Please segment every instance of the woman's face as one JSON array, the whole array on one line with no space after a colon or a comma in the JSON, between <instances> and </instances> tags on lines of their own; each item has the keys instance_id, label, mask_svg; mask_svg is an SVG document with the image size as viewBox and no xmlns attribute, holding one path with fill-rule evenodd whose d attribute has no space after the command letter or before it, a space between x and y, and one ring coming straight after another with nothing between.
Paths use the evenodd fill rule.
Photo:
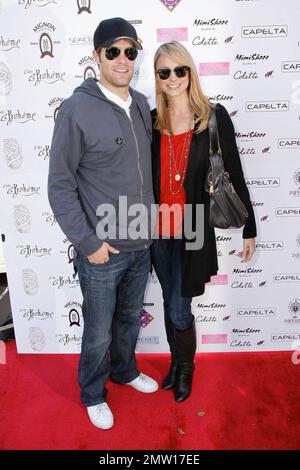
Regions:
<instances>
[{"instance_id":1,"label":"woman's face","mask_svg":"<svg viewBox=\"0 0 300 470\"><path fill-rule=\"evenodd\" d=\"M185 66L185 64L174 62L172 59L165 55L161 55L158 59L156 64L156 81L157 85L161 91L165 93L169 97L176 97L181 95L186 92L189 84L189 71L180 69L179 71L179 75L186 74L182 77L178 77L174 71L175 68ZM170 77L164 80L160 78L157 70L164 70L166 69L171 70Z\"/></svg>"}]
</instances>

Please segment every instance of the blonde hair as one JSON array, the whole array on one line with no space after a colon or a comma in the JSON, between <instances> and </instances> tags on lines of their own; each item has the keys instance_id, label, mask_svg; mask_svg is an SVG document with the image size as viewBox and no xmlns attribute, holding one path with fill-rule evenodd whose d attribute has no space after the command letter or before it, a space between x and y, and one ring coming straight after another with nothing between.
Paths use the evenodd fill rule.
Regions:
<instances>
[{"instance_id":1,"label":"blonde hair","mask_svg":"<svg viewBox=\"0 0 300 470\"><path fill-rule=\"evenodd\" d=\"M208 99L203 93L200 84L197 70L191 55L185 47L180 43L176 41L172 41L167 43L162 44L157 50L154 57L154 71L155 71L157 118L155 124L155 128L162 132L163 128L170 131L170 127L168 111L168 102L167 95L160 89L159 82L156 71L157 60L162 56L167 56L174 61L181 65L185 65L190 68L189 77L189 85L187 89L188 100L191 108L193 110L195 117L196 133L200 133L207 128L209 116L210 116L211 105Z\"/></svg>"}]
</instances>

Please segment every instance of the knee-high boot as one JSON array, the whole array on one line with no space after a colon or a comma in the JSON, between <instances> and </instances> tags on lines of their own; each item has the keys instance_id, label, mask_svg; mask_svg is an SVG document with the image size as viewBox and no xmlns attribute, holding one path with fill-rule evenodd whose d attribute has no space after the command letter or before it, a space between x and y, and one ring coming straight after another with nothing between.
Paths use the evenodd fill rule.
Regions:
<instances>
[{"instance_id":1,"label":"knee-high boot","mask_svg":"<svg viewBox=\"0 0 300 470\"><path fill-rule=\"evenodd\" d=\"M175 385L177 366L177 359L175 339L175 329L172 324L168 316L166 307L164 310L164 317L167 340L170 348L171 356L171 363L169 371L165 378L163 379L162 386L162 390L168 390L174 387Z\"/></svg>"},{"instance_id":2,"label":"knee-high boot","mask_svg":"<svg viewBox=\"0 0 300 470\"><path fill-rule=\"evenodd\" d=\"M183 331L175 329L175 339L177 358L176 383L175 384L175 401L180 402L188 398L191 393L194 368L194 357L196 349L196 334L195 321L189 329Z\"/></svg>"}]
</instances>

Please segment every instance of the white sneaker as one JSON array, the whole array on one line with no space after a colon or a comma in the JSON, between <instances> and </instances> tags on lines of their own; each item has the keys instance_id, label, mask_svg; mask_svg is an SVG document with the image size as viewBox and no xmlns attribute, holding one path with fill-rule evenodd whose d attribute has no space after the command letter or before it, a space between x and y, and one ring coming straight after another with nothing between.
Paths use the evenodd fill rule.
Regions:
<instances>
[{"instance_id":1,"label":"white sneaker","mask_svg":"<svg viewBox=\"0 0 300 470\"><path fill-rule=\"evenodd\" d=\"M126 384L143 393L152 393L158 390L159 386L157 382L155 380L148 376L142 373L140 373L140 374L137 378L130 382Z\"/></svg>"},{"instance_id":2,"label":"white sneaker","mask_svg":"<svg viewBox=\"0 0 300 470\"><path fill-rule=\"evenodd\" d=\"M92 406L88 406L87 409L88 414L91 421L95 426L101 429L108 429L112 427L114 423L114 418L112 413L109 407L106 402Z\"/></svg>"}]
</instances>

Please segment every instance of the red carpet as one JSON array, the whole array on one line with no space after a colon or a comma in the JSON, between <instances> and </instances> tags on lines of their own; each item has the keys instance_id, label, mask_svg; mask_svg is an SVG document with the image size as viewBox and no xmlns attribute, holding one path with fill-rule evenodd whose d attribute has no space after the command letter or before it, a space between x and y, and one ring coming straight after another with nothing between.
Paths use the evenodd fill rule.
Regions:
<instances>
[{"instance_id":1,"label":"red carpet","mask_svg":"<svg viewBox=\"0 0 300 470\"><path fill-rule=\"evenodd\" d=\"M14 341L7 344L6 365L0 365L0 449L104 449L178 450L281 449L300 449L300 402L299 398L300 382L300 365L292 365L290 352L198 354L196 361L196 370L193 393L189 400L177 405L173 399L172 392L159 391L151 395L144 395L128 387L109 383L108 402L115 415L115 426L109 431L98 430L90 423L86 412L79 400L79 389L77 383L77 371L78 355L17 355ZM168 355L144 355L138 355L139 368L160 381L168 368Z\"/></svg>"}]
</instances>

